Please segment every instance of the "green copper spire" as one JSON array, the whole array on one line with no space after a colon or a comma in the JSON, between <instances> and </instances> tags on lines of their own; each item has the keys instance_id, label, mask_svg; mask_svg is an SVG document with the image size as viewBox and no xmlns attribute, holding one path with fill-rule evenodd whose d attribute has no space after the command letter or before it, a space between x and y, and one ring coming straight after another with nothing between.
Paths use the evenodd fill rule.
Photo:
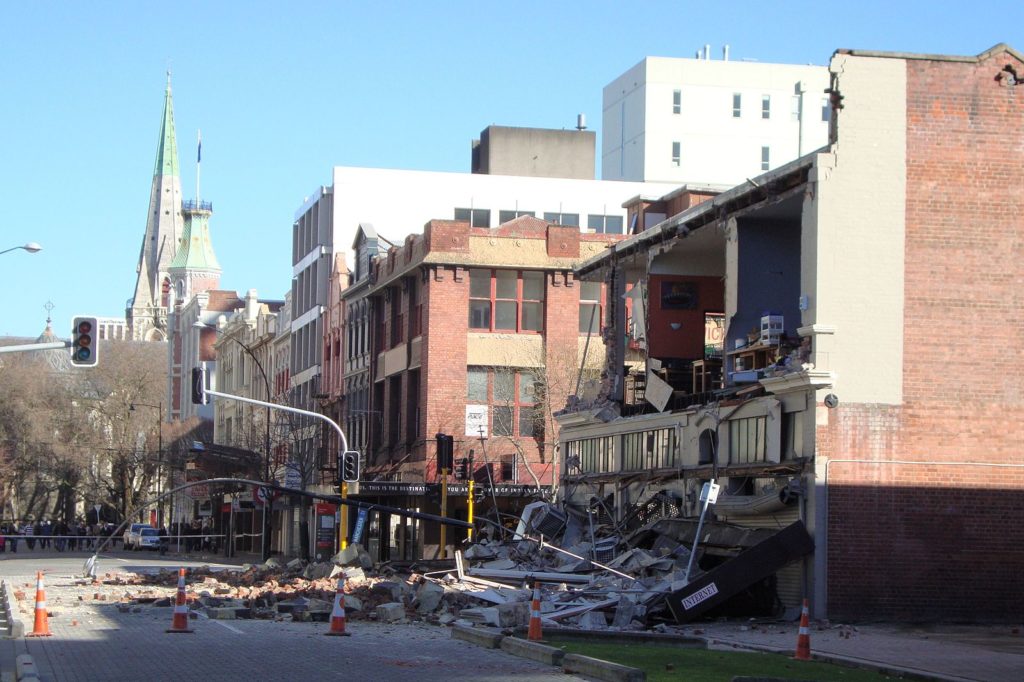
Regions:
<instances>
[{"instance_id":1,"label":"green copper spire","mask_svg":"<svg viewBox=\"0 0 1024 682\"><path fill-rule=\"evenodd\" d=\"M153 176L165 175L179 177L179 167L174 124L171 85L171 74L168 70L163 121L161 127L156 160Z\"/></svg>"}]
</instances>

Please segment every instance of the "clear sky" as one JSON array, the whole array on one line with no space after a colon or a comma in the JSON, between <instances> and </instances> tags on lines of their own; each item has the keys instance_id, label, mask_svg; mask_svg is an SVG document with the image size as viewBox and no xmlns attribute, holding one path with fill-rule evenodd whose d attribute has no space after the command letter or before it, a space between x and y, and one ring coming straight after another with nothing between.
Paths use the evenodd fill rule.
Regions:
<instances>
[{"instance_id":1,"label":"clear sky","mask_svg":"<svg viewBox=\"0 0 1024 682\"><path fill-rule=\"evenodd\" d=\"M172 71L175 115L184 196L195 196L195 134L203 130L202 198L215 203L210 232L223 271L220 287L281 300L290 286L290 231L297 207L340 165L469 172L471 142L488 124L572 129L580 112L600 138L602 87L646 56L692 57L700 46L710 43L714 59L728 43L732 59L824 65L839 47L973 56L1002 41L1024 51L1024 3L1013 1L936 2L859 0L845 3L793 1L663 2L524 0L329 2L65 2L0 0L0 250L34 241L45 247L33 256L21 250L0 255L0 335L37 336L45 327L47 301L52 301L55 332L67 338L73 314L121 316L134 289L156 151L167 69Z\"/></svg>"}]
</instances>

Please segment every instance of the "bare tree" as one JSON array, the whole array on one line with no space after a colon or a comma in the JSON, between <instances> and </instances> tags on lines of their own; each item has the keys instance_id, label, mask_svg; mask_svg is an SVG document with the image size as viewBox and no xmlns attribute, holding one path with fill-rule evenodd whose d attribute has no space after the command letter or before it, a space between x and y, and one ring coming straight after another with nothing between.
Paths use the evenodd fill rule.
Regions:
<instances>
[{"instance_id":1,"label":"bare tree","mask_svg":"<svg viewBox=\"0 0 1024 682\"><path fill-rule=\"evenodd\" d=\"M558 427L555 416L565 405L568 398L576 393L591 390L599 373L600 354L593 352L582 358L576 348L553 348L543 346L533 352L517 349L516 355L505 358L505 362L488 367L492 382L493 410L490 440L499 450L512 449L517 465L530 476L537 487L542 488L537 466L550 467L552 484L549 499L555 499L559 483L560 455L558 444ZM530 457L535 450L537 457Z\"/></svg>"}]
</instances>

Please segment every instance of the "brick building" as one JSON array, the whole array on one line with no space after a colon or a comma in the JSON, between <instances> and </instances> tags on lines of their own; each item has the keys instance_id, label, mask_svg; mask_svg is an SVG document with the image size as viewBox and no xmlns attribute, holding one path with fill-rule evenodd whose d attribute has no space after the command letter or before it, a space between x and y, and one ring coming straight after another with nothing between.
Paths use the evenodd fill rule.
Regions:
<instances>
[{"instance_id":1,"label":"brick building","mask_svg":"<svg viewBox=\"0 0 1024 682\"><path fill-rule=\"evenodd\" d=\"M814 554L777 572L774 589L785 607L809 596L815 615L837 619L1017 620L1024 607L1024 532L1018 522L1024 490L1021 393L1015 382L1022 365L1016 342L1023 318L1017 290L1024 273L1019 251L1024 228L1024 147L1024 60L1019 52L1001 44L973 58L839 50L832 57L830 145L689 208L579 266L576 277L608 285L608 325L629 325L630 335L609 344L605 368L612 378L599 400L580 402L560 416L568 504L584 508L594 500L608 500L624 526L659 514L651 502L687 517L698 514L697 491L714 478L725 492L714 509L718 520L749 528L778 528L800 519L815 540ZM618 301L630 286L648 303L645 318L630 317ZM706 342L709 314L722 313L725 337L718 349ZM720 293L706 286L708 278L722 281Z\"/></svg>"},{"instance_id":2,"label":"brick building","mask_svg":"<svg viewBox=\"0 0 1024 682\"><path fill-rule=\"evenodd\" d=\"M524 216L495 228L474 228L466 221L432 220L421 235L408 236L402 245L385 248L370 225L361 224L353 246L356 266L347 287L336 276L326 319L342 330L327 330L324 350L325 410L343 422L352 447L364 453L363 474L352 494L388 505L439 513L436 433L454 436L454 460L473 457L472 473L483 498L477 508L477 517L496 508L513 515L538 494L549 494L558 472L557 427L549 415L565 403L583 367L596 364L603 354L601 339L587 333L600 321L600 285L578 285L572 274L575 264L597 254L622 236L581 233L579 229ZM438 554L438 525L382 515L371 523L368 545L380 558L409 559ZM468 506L464 485L451 480L448 515L465 518ZM449 532L446 545L457 545L465 534ZM582 361L584 349L591 362Z\"/></svg>"}]
</instances>

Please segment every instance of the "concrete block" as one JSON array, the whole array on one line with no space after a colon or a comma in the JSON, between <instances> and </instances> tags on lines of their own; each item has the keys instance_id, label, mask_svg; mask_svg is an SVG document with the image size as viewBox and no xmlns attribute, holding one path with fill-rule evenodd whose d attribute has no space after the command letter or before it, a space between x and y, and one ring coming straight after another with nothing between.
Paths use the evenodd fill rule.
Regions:
<instances>
[{"instance_id":1,"label":"concrete block","mask_svg":"<svg viewBox=\"0 0 1024 682\"><path fill-rule=\"evenodd\" d=\"M424 581L419 586L417 590L414 602L417 612L421 614L430 613L437 609L445 592L444 587L430 581Z\"/></svg>"},{"instance_id":2,"label":"concrete block","mask_svg":"<svg viewBox=\"0 0 1024 682\"><path fill-rule=\"evenodd\" d=\"M607 620L605 614L599 611L589 611L579 616L579 626L584 629L599 630L603 630L607 628Z\"/></svg>"},{"instance_id":3,"label":"concrete block","mask_svg":"<svg viewBox=\"0 0 1024 682\"><path fill-rule=\"evenodd\" d=\"M565 673L576 673L608 682L645 682L646 674L642 670L578 654L565 654L562 664Z\"/></svg>"},{"instance_id":4,"label":"concrete block","mask_svg":"<svg viewBox=\"0 0 1024 682\"><path fill-rule=\"evenodd\" d=\"M354 595L345 595L345 607L346 613L350 611L363 611L363 601ZM333 603L332 605L332 611L333 609Z\"/></svg>"},{"instance_id":5,"label":"concrete block","mask_svg":"<svg viewBox=\"0 0 1024 682\"><path fill-rule=\"evenodd\" d=\"M477 608L462 609L461 616L466 619L479 623L490 625L496 627L500 627L500 617L496 608L492 607L475 607Z\"/></svg>"},{"instance_id":6,"label":"concrete block","mask_svg":"<svg viewBox=\"0 0 1024 682\"><path fill-rule=\"evenodd\" d=\"M565 654L563 650L536 642L510 637L506 637L501 640L500 648L505 651L514 655L547 664L557 666L561 664Z\"/></svg>"},{"instance_id":7,"label":"concrete block","mask_svg":"<svg viewBox=\"0 0 1024 682\"><path fill-rule=\"evenodd\" d=\"M497 605L494 609L498 612L499 626L511 628L527 626L529 622L530 612L530 603L526 602L512 602Z\"/></svg>"},{"instance_id":8,"label":"concrete block","mask_svg":"<svg viewBox=\"0 0 1024 682\"><path fill-rule=\"evenodd\" d=\"M358 550L357 545L353 544L338 552L331 560L335 564L343 566L354 564L358 561Z\"/></svg>"},{"instance_id":9,"label":"concrete block","mask_svg":"<svg viewBox=\"0 0 1024 682\"><path fill-rule=\"evenodd\" d=\"M467 627L456 625L452 630L452 638L464 640L485 648L495 649L500 647L501 642L504 638L500 632L489 628L483 628Z\"/></svg>"},{"instance_id":10,"label":"concrete block","mask_svg":"<svg viewBox=\"0 0 1024 682\"><path fill-rule=\"evenodd\" d=\"M403 600L404 590L403 584L392 581L382 581L375 584L371 587L371 594L380 594L389 597L392 601L399 602Z\"/></svg>"},{"instance_id":11,"label":"concrete block","mask_svg":"<svg viewBox=\"0 0 1024 682\"><path fill-rule=\"evenodd\" d=\"M624 596L620 598L612 623L612 627L622 628L627 627L632 621L637 612L637 605L629 599Z\"/></svg>"},{"instance_id":12,"label":"concrete block","mask_svg":"<svg viewBox=\"0 0 1024 682\"><path fill-rule=\"evenodd\" d=\"M22 654L17 656L16 661L16 667L15 672L17 680L39 680L39 675L38 670L34 662L33 656L29 654Z\"/></svg>"},{"instance_id":13,"label":"concrete block","mask_svg":"<svg viewBox=\"0 0 1024 682\"><path fill-rule=\"evenodd\" d=\"M403 604L396 602L392 602L379 605L376 610L378 620L382 622L392 622L400 620L405 617L405 608Z\"/></svg>"},{"instance_id":14,"label":"concrete block","mask_svg":"<svg viewBox=\"0 0 1024 682\"><path fill-rule=\"evenodd\" d=\"M236 608L228 607L211 607L206 609L206 614L208 618L215 620L233 620L237 618Z\"/></svg>"}]
</instances>

